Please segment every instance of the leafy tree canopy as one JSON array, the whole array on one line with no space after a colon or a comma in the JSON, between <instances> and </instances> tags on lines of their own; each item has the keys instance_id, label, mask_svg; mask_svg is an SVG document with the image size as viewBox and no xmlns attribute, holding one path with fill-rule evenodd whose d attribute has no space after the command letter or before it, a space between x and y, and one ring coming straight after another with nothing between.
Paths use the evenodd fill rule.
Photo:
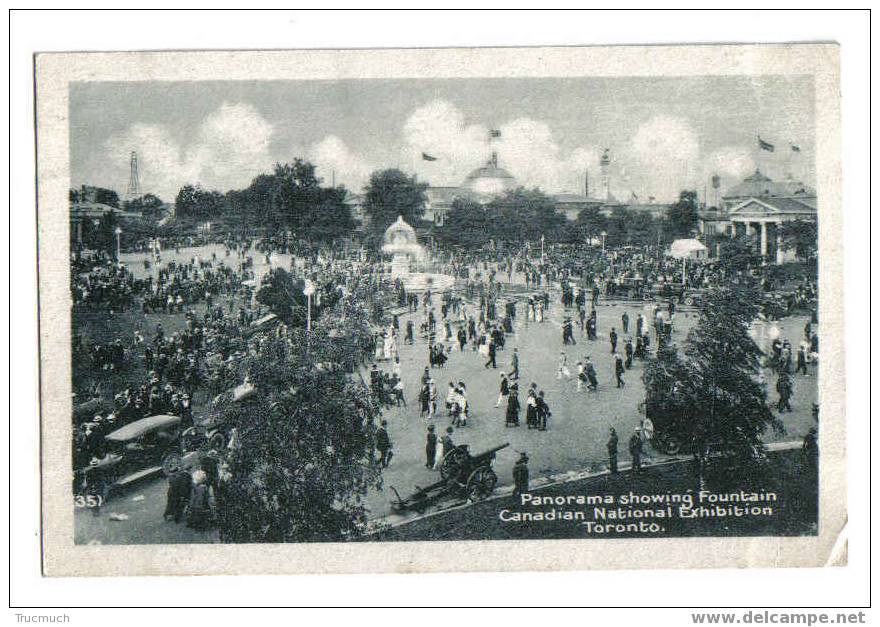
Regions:
<instances>
[{"instance_id":1,"label":"leafy tree canopy","mask_svg":"<svg viewBox=\"0 0 880 627\"><path fill-rule=\"evenodd\" d=\"M342 373L337 362L339 346L336 338L319 328L307 338L304 329L295 329L261 343L258 354L247 361L248 380L256 387L255 400L239 411L240 445L229 453L228 470L232 478L224 484L219 524L221 540L228 543L338 541L358 536L366 530L368 513L363 500L370 489L381 486L381 470L375 462L375 433L380 411L365 384Z\"/></svg>"},{"instance_id":2,"label":"leafy tree canopy","mask_svg":"<svg viewBox=\"0 0 880 627\"><path fill-rule=\"evenodd\" d=\"M816 221L796 220L781 223L778 228L778 232L780 239L780 245L783 250L794 250L798 259L805 261L810 260L816 256L818 245L818 230Z\"/></svg>"},{"instance_id":3,"label":"leafy tree canopy","mask_svg":"<svg viewBox=\"0 0 880 627\"><path fill-rule=\"evenodd\" d=\"M427 184L417 181L416 176L409 176L397 169L387 169L374 172L365 188L364 210L370 221L369 226L370 233L375 242L379 240L389 226L400 216L407 222L414 227L420 223L425 210Z\"/></svg>"},{"instance_id":4,"label":"leafy tree canopy","mask_svg":"<svg viewBox=\"0 0 880 627\"><path fill-rule=\"evenodd\" d=\"M679 238L688 238L692 236L697 226L699 219L699 215L698 210L699 206L697 192L693 190L685 190L680 193L679 198L674 204L670 205L667 214L667 230L672 237Z\"/></svg>"}]
</instances>

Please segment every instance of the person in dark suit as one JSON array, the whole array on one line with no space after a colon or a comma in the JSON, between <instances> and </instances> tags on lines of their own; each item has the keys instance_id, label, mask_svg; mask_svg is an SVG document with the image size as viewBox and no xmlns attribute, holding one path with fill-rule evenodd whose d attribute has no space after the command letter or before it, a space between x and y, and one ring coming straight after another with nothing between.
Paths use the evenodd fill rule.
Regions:
<instances>
[{"instance_id":1,"label":"person in dark suit","mask_svg":"<svg viewBox=\"0 0 880 627\"><path fill-rule=\"evenodd\" d=\"M192 487L192 478L189 472L183 469L179 469L168 477L168 485L166 506L164 514L164 521L172 520L176 523L181 522L185 508L190 498Z\"/></svg>"},{"instance_id":2,"label":"person in dark suit","mask_svg":"<svg viewBox=\"0 0 880 627\"><path fill-rule=\"evenodd\" d=\"M538 394L536 402L537 406L537 417L539 430L543 431L547 430L548 419L552 414L548 405L545 399L544 392L542 389Z\"/></svg>"},{"instance_id":3,"label":"person in dark suit","mask_svg":"<svg viewBox=\"0 0 880 627\"><path fill-rule=\"evenodd\" d=\"M610 434L609 439L606 445L609 457L609 463L611 474L618 474L618 436L613 426L610 430Z\"/></svg>"},{"instance_id":4,"label":"person in dark suit","mask_svg":"<svg viewBox=\"0 0 880 627\"><path fill-rule=\"evenodd\" d=\"M497 368L496 359L496 353L497 349L494 339L490 339L488 343L488 359L484 367L487 368Z\"/></svg>"},{"instance_id":5,"label":"person in dark suit","mask_svg":"<svg viewBox=\"0 0 880 627\"><path fill-rule=\"evenodd\" d=\"M529 474L528 463L529 459L526 453L522 452L513 469L513 475L514 485L513 496L516 497L521 494L528 493L529 485Z\"/></svg>"},{"instance_id":6,"label":"person in dark suit","mask_svg":"<svg viewBox=\"0 0 880 627\"><path fill-rule=\"evenodd\" d=\"M614 366L615 370L616 384L617 388L621 388L625 386L625 382L623 379L623 375L625 371L624 363L622 358L618 353L614 353L615 364Z\"/></svg>"},{"instance_id":7,"label":"person in dark suit","mask_svg":"<svg viewBox=\"0 0 880 627\"><path fill-rule=\"evenodd\" d=\"M390 462L392 445L387 430L387 420L382 420L380 428L376 432L376 449L379 451L380 455L378 462L383 468L387 468Z\"/></svg>"},{"instance_id":8,"label":"person in dark suit","mask_svg":"<svg viewBox=\"0 0 880 627\"><path fill-rule=\"evenodd\" d=\"M432 468L434 463L437 449L437 443L438 439L435 431L435 427L433 424L427 426L426 445L426 468Z\"/></svg>"},{"instance_id":9,"label":"person in dark suit","mask_svg":"<svg viewBox=\"0 0 880 627\"><path fill-rule=\"evenodd\" d=\"M632 458L632 465L631 469L633 473L640 473L641 469L642 454L643 452L641 436L637 428L629 439L628 447Z\"/></svg>"}]
</instances>

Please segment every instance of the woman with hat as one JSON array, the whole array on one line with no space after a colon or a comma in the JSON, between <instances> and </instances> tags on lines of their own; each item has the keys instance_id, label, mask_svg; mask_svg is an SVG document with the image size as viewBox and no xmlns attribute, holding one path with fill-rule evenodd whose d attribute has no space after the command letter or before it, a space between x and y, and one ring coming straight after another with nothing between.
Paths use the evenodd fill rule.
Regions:
<instances>
[{"instance_id":1,"label":"woman with hat","mask_svg":"<svg viewBox=\"0 0 880 627\"><path fill-rule=\"evenodd\" d=\"M506 413L506 426L519 426L519 417L520 405L518 397L518 384L514 383L510 388Z\"/></svg>"}]
</instances>

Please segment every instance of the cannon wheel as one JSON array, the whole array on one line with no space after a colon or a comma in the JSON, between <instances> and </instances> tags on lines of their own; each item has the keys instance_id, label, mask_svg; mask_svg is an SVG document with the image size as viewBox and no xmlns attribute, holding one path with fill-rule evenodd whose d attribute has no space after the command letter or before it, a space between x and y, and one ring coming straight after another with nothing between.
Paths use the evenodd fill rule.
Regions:
<instances>
[{"instance_id":1,"label":"cannon wheel","mask_svg":"<svg viewBox=\"0 0 880 627\"><path fill-rule=\"evenodd\" d=\"M223 433L218 431L211 435L208 442L209 448L219 452L223 450L226 446L226 440Z\"/></svg>"},{"instance_id":2,"label":"cannon wheel","mask_svg":"<svg viewBox=\"0 0 880 627\"><path fill-rule=\"evenodd\" d=\"M652 441L657 443L656 448L663 453L670 455L676 455L681 452L682 446L680 441L677 437L669 435L655 437Z\"/></svg>"},{"instance_id":3,"label":"cannon wheel","mask_svg":"<svg viewBox=\"0 0 880 627\"><path fill-rule=\"evenodd\" d=\"M474 470L470 475L467 482L467 493L469 500L473 502L482 500L488 497L494 490L498 480L497 476L491 467L485 467Z\"/></svg>"},{"instance_id":4,"label":"cannon wheel","mask_svg":"<svg viewBox=\"0 0 880 627\"><path fill-rule=\"evenodd\" d=\"M441 478L446 479L456 475L456 472L459 466L467 461L467 453L459 448L455 448L445 454L440 469Z\"/></svg>"}]
</instances>

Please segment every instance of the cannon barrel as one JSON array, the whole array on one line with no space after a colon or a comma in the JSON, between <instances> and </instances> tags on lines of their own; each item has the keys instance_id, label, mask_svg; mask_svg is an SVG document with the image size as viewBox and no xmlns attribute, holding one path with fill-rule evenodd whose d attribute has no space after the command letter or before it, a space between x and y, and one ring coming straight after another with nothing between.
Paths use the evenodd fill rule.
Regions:
<instances>
[{"instance_id":1,"label":"cannon barrel","mask_svg":"<svg viewBox=\"0 0 880 627\"><path fill-rule=\"evenodd\" d=\"M490 455L510 446L509 442L492 448L479 454L473 455L474 458L482 458Z\"/></svg>"}]
</instances>

